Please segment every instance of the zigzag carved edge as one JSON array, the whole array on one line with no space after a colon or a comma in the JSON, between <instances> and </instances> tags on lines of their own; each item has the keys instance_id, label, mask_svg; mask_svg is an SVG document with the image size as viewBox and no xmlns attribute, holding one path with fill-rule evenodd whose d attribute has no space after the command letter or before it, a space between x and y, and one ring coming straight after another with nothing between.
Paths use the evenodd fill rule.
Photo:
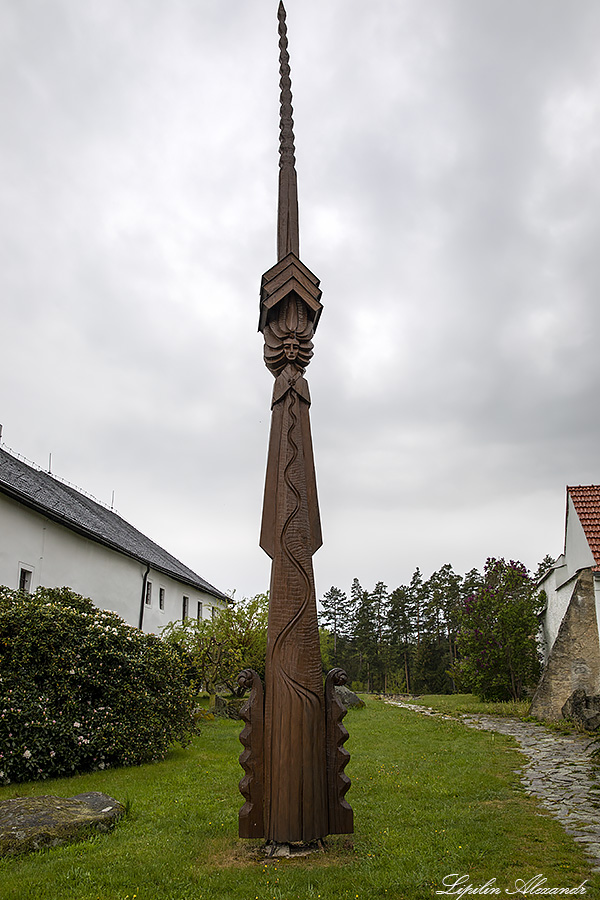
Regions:
<instances>
[{"instance_id":1,"label":"zigzag carved edge","mask_svg":"<svg viewBox=\"0 0 600 900\"><path fill-rule=\"evenodd\" d=\"M240 753L239 761L245 773L239 783L239 789L245 801L239 813L239 836L243 838L264 838L264 780L263 776L264 756L264 692L260 677L254 670L246 669L237 678L239 685L250 690L249 698L240 710L240 715L245 724L239 738L245 749Z\"/></svg>"},{"instance_id":2,"label":"zigzag carved edge","mask_svg":"<svg viewBox=\"0 0 600 900\"><path fill-rule=\"evenodd\" d=\"M336 685L344 685L347 680L347 673L342 668L334 668L327 674L325 686L327 749L327 774L329 821L328 833L333 834L344 834L353 833L353 811L345 797L351 783L344 771L346 765L350 758L350 754L343 746L349 735L342 722L347 710L338 698L335 689Z\"/></svg>"}]
</instances>

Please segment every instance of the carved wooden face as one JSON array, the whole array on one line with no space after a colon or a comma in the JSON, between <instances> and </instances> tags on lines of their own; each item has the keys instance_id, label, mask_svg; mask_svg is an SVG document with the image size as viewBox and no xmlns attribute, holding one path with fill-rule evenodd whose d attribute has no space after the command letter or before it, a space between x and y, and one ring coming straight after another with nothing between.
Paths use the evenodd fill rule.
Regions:
<instances>
[{"instance_id":1,"label":"carved wooden face","mask_svg":"<svg viewBox=\"0 0 600 900\"><path fill-rule=\"evenodd\" d=\"M283 339L282 345L286 358L291 361L295 360L298 356L300 345L299 341L296 339L295 335L290 335Z\"/></svg>"},{"instance_id":2,"label":"carved wooden face","mask_svg":"<svg viewBox=\"0 0 600 900\"><path fill-rule=\"evenodd\" d=\"M311 341L313 334L312 324L303 301L294 295L284 300L277 308L271 311L264 332L265 346L264 357L266 365L275 376L279 375L290 362L303 372L313 355L313 345Z\"/></svg>"}]
</instances>

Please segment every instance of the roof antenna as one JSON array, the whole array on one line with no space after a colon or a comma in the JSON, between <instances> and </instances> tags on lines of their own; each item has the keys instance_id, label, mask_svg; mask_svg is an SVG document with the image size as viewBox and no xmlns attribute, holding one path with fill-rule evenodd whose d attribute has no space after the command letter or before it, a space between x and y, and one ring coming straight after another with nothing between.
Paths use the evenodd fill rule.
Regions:
<instances>
[{"instance_id":1,"label":"roof antenna","mask_svg":"<svg viewBox=\"0 0 600 900\"><path fill-rule=\"evenodd\" d=\"M52 454L50 451L49 455L48 468L48 474L51 474L52 472Z\"/></svg>"},{"instance_id":2,"label":"roof antenna","mask_svg":"<svg viewBox=\"0 0 600 900\"><path fill-rule=\"evenodd\" d=\"M112 493L111 504L111 510L114 510L114 508L115 492L113 489Z\"/></svg>"}]
</instances>

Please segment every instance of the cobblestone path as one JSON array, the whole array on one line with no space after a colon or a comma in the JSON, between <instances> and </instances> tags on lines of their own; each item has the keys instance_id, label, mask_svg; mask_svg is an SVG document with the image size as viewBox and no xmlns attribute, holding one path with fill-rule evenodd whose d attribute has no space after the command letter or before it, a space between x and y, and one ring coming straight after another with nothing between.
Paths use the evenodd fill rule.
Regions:
<instances>
[{"instance_id":1,"label":"cobblestone path","mask_svg":"<svg viewBox=\"0 0 600 900\"><path fill-rule=\"evenodd\" d=\"M524 722L517 719L491 716L462 714L460 719L469 727L496 732L511 736L519 743L519 748L529 759L523 770L518 770L527 792L541 800L541 805L560 821L567 833L580 843L593 864L592 872L600 872L600 784L594 775L591 757L595 739L582 734L563 735L537 724ZM424 714L453 720L457 719L426 707L400 700L390 700L386 702Z\"/></svg>"}]
</instances>

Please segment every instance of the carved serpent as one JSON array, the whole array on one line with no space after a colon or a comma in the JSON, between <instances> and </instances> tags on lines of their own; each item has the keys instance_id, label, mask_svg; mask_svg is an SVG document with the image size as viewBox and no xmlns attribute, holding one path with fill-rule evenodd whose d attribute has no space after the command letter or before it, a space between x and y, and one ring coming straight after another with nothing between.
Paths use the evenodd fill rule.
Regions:
<instances>
[{"instance_id":1,"label":"carved serpent","mask_svg":"<svg viewBox=\"0 0 600 900\"><path fill-rule=\"evenodd\" d=\"M298 424L298 417L296 413L297 405L300 401L297 393L293 389L289 391L287 402L287 409L289 421L286 437L292 452L285 467L283 475L285 484L294 497L295 505L288 515L282 529L281 538L281 545L287 559L296 570L300 576L304 586L304 590L300 607L276 637L273 649L273 661L278 667L284 677L287 684L294 687L298 692L310 698L316 703L320 703L320 697L304 685L297 681L291 674L283 668L281 656L283 644L291 632L301 619L312 596L312 584L305 567L294 553L289 540L289 533L301 507L301 494L293 480L291 472L299 454L299 448L293 436Z\"/></svg>"}]
</instances>

